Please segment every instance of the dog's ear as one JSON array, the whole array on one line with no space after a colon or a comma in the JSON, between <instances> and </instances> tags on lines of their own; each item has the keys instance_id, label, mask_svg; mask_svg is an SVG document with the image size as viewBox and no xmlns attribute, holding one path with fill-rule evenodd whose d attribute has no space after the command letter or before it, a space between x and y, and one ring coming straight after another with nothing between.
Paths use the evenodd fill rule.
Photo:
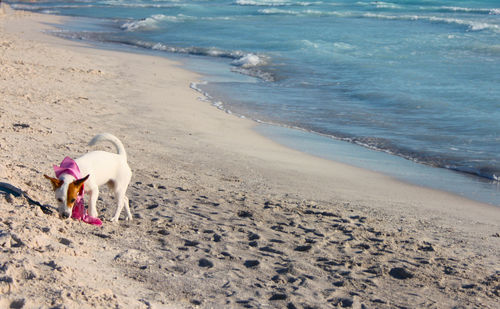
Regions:
<instances>
[{"instance_id":1,"label":"dog's ear","mask_svg":"<svg viewBox=\"0 0 500 309\"><path fill-rule=\"evenodd\" d=\"M44 174L44 177L49 180L51 181L53 188L54 191L63 185L63 181L56 178L51 177Z\"/></svg>"},{"instance_id":2,"label":"dog's ear","mask_svg":"<svg viewBox=\"0 0 500 309\"><path fill-rule=\"evenodd\" d=\"M88 175L83 178L73 181L73 183L78 189L78 191L83 184L89 177L91 175Z\"/></svg>"}]
</instances>

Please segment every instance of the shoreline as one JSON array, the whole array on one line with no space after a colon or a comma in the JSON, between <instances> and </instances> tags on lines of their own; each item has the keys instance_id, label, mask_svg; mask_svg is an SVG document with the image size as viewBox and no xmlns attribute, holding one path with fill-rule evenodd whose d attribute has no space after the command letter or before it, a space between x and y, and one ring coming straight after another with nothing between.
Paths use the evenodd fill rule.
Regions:
<instances>
[{"instance_id":1,"label":"shoreline","mask_svg":"<svg viewBox=\"0 0 500 309\"><path fill-rule=\"evenodd\" d=\"M331 135L323 134L298 127L292 127L285 124L264 121L233 112L230 108L226 107L227 103L212 96L210 92L203 89L203 85L209 84L225 77L229 72L221 73L220 77L216 75L208 77L197 71L191 62L200 63L212 63L210 59L202 59L194 60L182 55L158 53L160 57L173 57L183 62L182 68L196 72L203 76L200 81L192 82L190 87L202 95L205 101L221 111L243 119L247 119L255 122L254 130L262 136L290 149L319 158L324 159L384 175L406 184L443 192L462 198L500 208L500 186L498 181L474 174L442 167L433 166L422 162L418 162L380 149L376 149L343 140ZM145 49L144 54L158 54ZM354 158L350 158L344 152L350 151ZM305 135L310 136L307 142L302 142ZM425 179L425 174L431 174L430 179ZM308 150L308 146L314 148L313 152ZM382 165L375 162L382 159ZM342 149L336 151L335 147Z\"/></svg>"},{"instance_id":2,"label":"shoreline","mask_svg":"<svg viewBox=\"0 0 500 309\"><path fill-rule=\"evenodd\" d=\"M496 208L438 191L405 184L380 174L314 157L282 146L253 132L254 122L229 115L198 99L199 95L188 85L199 76L180 68L170 60L159 57L98 49L78 42L67 41L40 33L40 25L54 23L60 18L21 12L9 13L1 17L3 64L7 69L0 103L2 127L2 162L7 162L0 172L1 179L21 188L43 203L54 203L49 187L40 176L67 155L78 155L89 150L85 145L94 134L105 131L116 134L125 144L134 174L129 193L135 221L115 225L108 223L99 231L74 221L61 222L56 216L34 215L22 200L0 198L0 206L8 215L0 223L11 222L9 248L2 242L6 259L13 260L7 274L16 285L0 303L25 298L27 303L88 305L95 300L99 306L155 307L145 303L178 307L243 306L320 304L324 302L374 305L378 299L381 307L422 304L431 299L436 303L494 306L498 265L500 211ZM83 277L68 261L83 255L96 260L89 265L92 278ZM28 270L41 280L52 279L59 284L43 294L39 280L25 279ZM413 278L398 279L390 272L395 268L402 268L413 274ZM42 231L41 236L30 239L31 231ZM348 270L350 274L338 279L340 269ZM101 211L100 216L107 218L113 209ZM109 286L103 295L95 286ZM226 281L234 292L224 293ZM103 194L103 204L114 202ZM29 260L28 269L22 265L22 258ZM481 289L472 288L476 296L470 296L470 284ZM69 296L56 291L69 289ZM459 260L467 260L468 266L460 265ZM246 241L253 233L260 237ZM372 240L374 230L382 231ZM87 290L87 300L80 293ZM403 281L406 291L399 290Z\"/></svg>"},{"instance_id":3,"label":"shoreline","mask_svg":"<svg viewBox=\"0 0 500 309\"><path fill-rule=\"evenodd\" d=\"M204 84L216 83L220 78L227 79L233 74L241 74L230 72L204 72L211 70L205 68L201 70L195 68L192 62L199 64L211 63L207 66L214 67L212 60L196 56L179 54L154 50L136 46L118 43L90 41L61 37L55 34L50 34L58 38L84 44L88 44L95 48L121 52L127 52L162 57L181 62L180 67L201 76L199 80L192 81L190 87L200 93L206 101L215 107L227 113L256 122L256 126L263 125L275 126L277 130L258 130L262 136L272 139L275 135L273 131L278 131L282 128L289 131L293 134L287 134L290 138L281 138L278 143L288 148L321 158L364 169L385 175L408 184L457 195L459 197L469 199L476 202L488 204L500 208L500 186L498 181L476 174L444 167L440 167L420 162L380 149L373 149L367 146L343 140L334 136L320 133L297 127L290 127L285 124L267 122L235 113L225 106L227 102L220 101L204 90L199 86ZM371 164L365 164L356 159L351 160L346 156L339 157L326 151L317 151L322 145L313 145L316 151L307 151L305 146L293 144L301 139L302 131L314 137L310 140L316 140L326 137L332 141L328 148L334 148L339 142L349 144L342 148L351 148L355 156L364 156L365 161L376 161L388 154L385 165L380 166L375 163ZM90 17L67 17L73 20L83 19L87 24ZM433 180L427 182L424 178L424 173L431 173ZM243 75L249 78L256 78L251 76ZM365 155L371 151L373 155ZM443 185L443 181L450 183ZM389 168L389 164L395 166ZM412 173L418 174L412 177ZM298 130L297 134L292 133ZM214 68L210 69L220 71Z\"/></svg>"},{"instance_id":4,"label":"shoreline","mask_svg":"<svg viewBox=\"0 0 500 309\"><path fill-rule=\"evenodd\" d=\"M300 128L294 128L262 122L255 129L258 133L292 149L318 157L382 174L407 184L444 192L477 202L487 204L494 207L500 207L500 185L494 181L474 175L448 169L436 167L417 162L383 151L370 149L360 145L336 139L330 136L308 131Z\"/></svg>"}]
</instances>

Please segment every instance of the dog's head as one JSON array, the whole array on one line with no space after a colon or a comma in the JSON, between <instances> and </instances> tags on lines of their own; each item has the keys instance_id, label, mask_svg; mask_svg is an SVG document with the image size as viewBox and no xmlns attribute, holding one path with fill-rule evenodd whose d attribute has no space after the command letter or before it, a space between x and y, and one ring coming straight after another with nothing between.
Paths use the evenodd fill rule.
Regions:
<instances>
[{"instance_id":1,"label":"dog's head","mask_svg":"<svg viewBox=\"0 0 500 309\"><path fill-rule=\"evenodd\" d=\"M56 199L58 203L57 209L60 217L66 219L70 217L72 213L72 209L75 204L78 194L85 181L89 178L89 174L83 178L72 181L68 180L67 178L61 177L61 179L51 177L44 175L52 184Z\"/></svg>"}]
</instances>

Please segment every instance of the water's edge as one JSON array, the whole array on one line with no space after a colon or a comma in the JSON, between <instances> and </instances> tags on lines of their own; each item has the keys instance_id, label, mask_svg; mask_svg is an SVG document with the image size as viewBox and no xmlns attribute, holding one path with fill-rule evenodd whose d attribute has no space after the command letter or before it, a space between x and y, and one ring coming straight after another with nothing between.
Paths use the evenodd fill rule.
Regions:
<instances>
[{"instance_id":1,"label":"water's edge","mask_svg":"<svg viewBox=\"0 0 500 309\"><path fill-rule=\"evenodd\" d=\"M292 149L333 161L339 162L369 170L382 173L404 182L442 191L458 195L469 199L496 206L500 206L500 182L442 168L433 167L411 161L395 155L371 149L345 141L339 140L319 134L276 124L265 123L256 119L252 119L260 124L254 129L259 134ZM182 68L202 75L201 81L191 82L190 87L204 96L202 100L221 110L241 118L246 118L245 116L232 113L223 102L214 97L201 86L207 85L211 82L217 82L222 79L251 78L226 70L226 64L202 56L186 55L146 49L120 44L97 42L84 40L88 44L94 48L145 54L168 58L177 61ZM65 25L53 25L59 28L65 28L66 24L77 24L79 17L65 17ZM58 33L50 33L56 36L61 37ZM79 42L83 41L74 39Z\"/></svg>"},{"instance_id":2,"label":"water's edge","mask_svg":"<svg viewBox=\"0 0 500 309\"><path fill-rule=\"evenodd\" d=\"M492 181L479 177L446 169L429 166L411 161L400 157L383 152L372 150L358 145L309 132L302 130L266 124L261 124L254 128L256 132L287 147L322 158L381 173L406 183L450 193L472 200L500 207L500 182Z\"/></svg>"}]
</instances>

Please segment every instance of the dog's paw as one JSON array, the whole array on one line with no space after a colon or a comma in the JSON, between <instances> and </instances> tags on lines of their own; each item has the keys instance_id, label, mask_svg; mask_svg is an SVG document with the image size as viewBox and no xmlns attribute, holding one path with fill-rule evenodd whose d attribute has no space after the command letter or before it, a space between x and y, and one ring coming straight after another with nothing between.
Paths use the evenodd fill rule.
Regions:
<instances>
[{"instance_id":1,"label":"dog's paw","mask_svg":"<svg viewBox=\"0 0 500 309\"><path fill-rule=\"evenodd\" d=\"M119 217L114 217L110 219L110 222L117 222L119 219Z\"/></svg>"}]
</instances>

